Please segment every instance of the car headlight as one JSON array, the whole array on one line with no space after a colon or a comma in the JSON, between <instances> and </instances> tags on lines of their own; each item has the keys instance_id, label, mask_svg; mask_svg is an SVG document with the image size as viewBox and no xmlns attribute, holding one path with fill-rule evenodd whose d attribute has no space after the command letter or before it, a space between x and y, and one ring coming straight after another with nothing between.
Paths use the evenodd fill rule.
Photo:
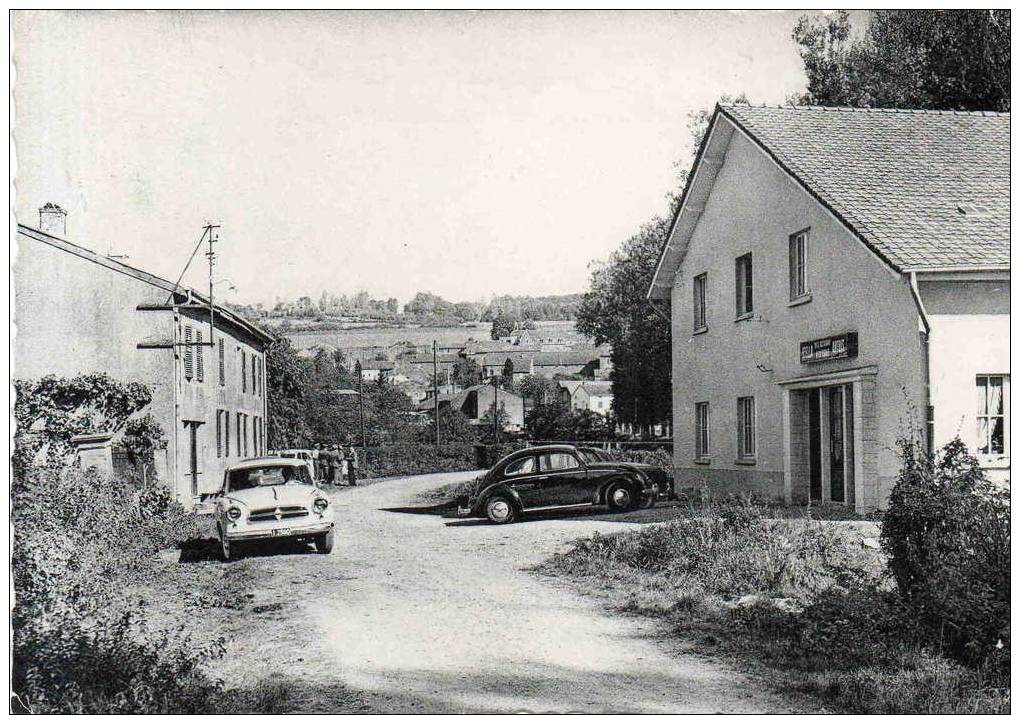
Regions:
<instances>
[{"instance_id":1,"label":"car headlight","mask_svg":"<svg viewBox=\"0 0 1020 715\"><path fill-rule=\"evenodd\" d=\"M232 521L236 521L240 519L242 513L239 507L235 506L231 506L226 513L227 517Z\"/></svg>"},{"instance_id":2,"label":"car headlight","mask_svg":"<svg viewBox=\"0 0 1020 715\"><path fill-rule=\"evenodd\" d=\"M314 499L313 508L316 513L321 514L325 511L329 504L328 500L322 497Z\"/></svg>"}]
</instances>

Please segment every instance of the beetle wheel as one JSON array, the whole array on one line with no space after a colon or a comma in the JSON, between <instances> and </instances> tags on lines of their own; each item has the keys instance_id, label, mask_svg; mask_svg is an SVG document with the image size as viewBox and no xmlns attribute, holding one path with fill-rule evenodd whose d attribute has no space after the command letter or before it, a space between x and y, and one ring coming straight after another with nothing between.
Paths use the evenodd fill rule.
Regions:
<instances>
[{"instance_id":1,"label":"beetle wheel","mask_svg":"<svg viewBox=\"0 0 1020 715\"><path fill-rule=\"evenodd\" d=\"M633 508L636 502L632 488L623 481L615 481L606 489L605 500L607 505L612 512L622 512Z\"/></svg>"},{"instance_id":2,"label":"beetle wheel","mask_svg":"<svg viewBox=\"0 0 1020 715\"><path fill-rule=\"evenodd\" d=\"M484 511L486 517L491 523L499 525L512 523L516 518L516 507L507 497L501 496L492 496L485 502Z\"/></svg>"}]
</instances>

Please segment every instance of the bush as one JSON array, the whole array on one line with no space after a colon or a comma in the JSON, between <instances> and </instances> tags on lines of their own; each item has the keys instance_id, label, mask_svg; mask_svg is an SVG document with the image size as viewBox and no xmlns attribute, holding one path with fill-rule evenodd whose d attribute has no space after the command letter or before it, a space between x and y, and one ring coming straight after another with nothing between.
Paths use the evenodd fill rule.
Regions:
<instances>
[{"instance_id":1,"label":"bush","mask_svg":"<svg viewBox=\"0 0 1020 715\"><path fill-rule=\"evenodd\" d=\"M364 478L371 478L473 470L475 466L474 446L470 444L442 444L438 448L434 445L410 444L397 444L367 448L367 456L360 465Z\"/></svg>"},{"instance_id":2,"label":"bush","mask_svg":"<svg viewBox=\"0 0 1020 715\"><path fill-rule=\"evenodd\" d=\"M179 634L151 633L129 595L134 587L153 576L154 551L199 534L197 519L184 511L164 487L158 485L139 492L121 478L96 471L15 468L12 486L14 535L11 566L16 601L12 616L14 662L12 672L13 690L35 711L192 711L214 688L197 670L201 662L221 652L216 642L197 649Z\"/></svg>"},{"instance_id":3,"label":"bush","mask_svg":"<svg viewBox=\"0 0 1020 715\"><path fill-rule=\"evenodd\" d=\"M978 663L1009 646L1010 600L1010 525L1008 496L986 479L976 459L969 455L959 438L931 457L911 443L903 443L903 468L889 498L889 507L882 524L882 543L889 556L889 565L903 602L918 629L930 641L961 662Z\"/></svg>"}]
</instances>

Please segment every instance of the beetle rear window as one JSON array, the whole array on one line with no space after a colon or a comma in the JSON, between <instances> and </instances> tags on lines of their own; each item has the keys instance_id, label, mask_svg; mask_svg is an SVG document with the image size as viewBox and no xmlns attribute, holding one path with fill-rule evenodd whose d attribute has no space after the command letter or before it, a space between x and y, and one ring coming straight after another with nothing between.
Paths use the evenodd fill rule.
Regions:
<instances>
[{"instance_id":1,"label":"beetle rear window","mask_svg":"<svg viewBox=\"0 0 1020 715\"><path fill-rule=\"evenodd\" d=\"M503 473L507 476L515 476L531 474L536 471L536 466L534 457L528 457L516 461L507 466Z\"/></svg>"},{"instance_id":2,"label":"beetle rear window","mask_svg":"<svg viewBox=\"0 0 1020 715\"><path fill-rule=\"evenodd\" d=\"M234 491L256 487L281 485L286 484L301 484L312 485L313 481L306 468L286 465L268 466L233 470L228 473L228 480L227 491Z\"/></svg>"}]
</instances>

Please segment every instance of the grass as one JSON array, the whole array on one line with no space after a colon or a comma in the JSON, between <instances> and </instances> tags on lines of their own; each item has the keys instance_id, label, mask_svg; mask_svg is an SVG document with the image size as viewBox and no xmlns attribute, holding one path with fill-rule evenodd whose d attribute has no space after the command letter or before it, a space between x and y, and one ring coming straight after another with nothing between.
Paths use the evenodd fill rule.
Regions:
<instances>
[{"instance_id":1,"label":"grass","mask_svg":"<svg viewBox=\"0 0 1020 715\"><path fill-rule=\"evenodd\" d=\"M837 710L852 712L1009 712L1008 667L966 668L911 640L914 631L904 615L886 570L882 552L870 545L858 523L789 517L788 511L747 503L674 508L674 519L636 531L587 538L540 567L547 573L568 578L582 590L603 599L620 611L658 618L679 638L692 643L700 651L739 659L792 690L813 695Z\"/></svg>"}]
</instances>

